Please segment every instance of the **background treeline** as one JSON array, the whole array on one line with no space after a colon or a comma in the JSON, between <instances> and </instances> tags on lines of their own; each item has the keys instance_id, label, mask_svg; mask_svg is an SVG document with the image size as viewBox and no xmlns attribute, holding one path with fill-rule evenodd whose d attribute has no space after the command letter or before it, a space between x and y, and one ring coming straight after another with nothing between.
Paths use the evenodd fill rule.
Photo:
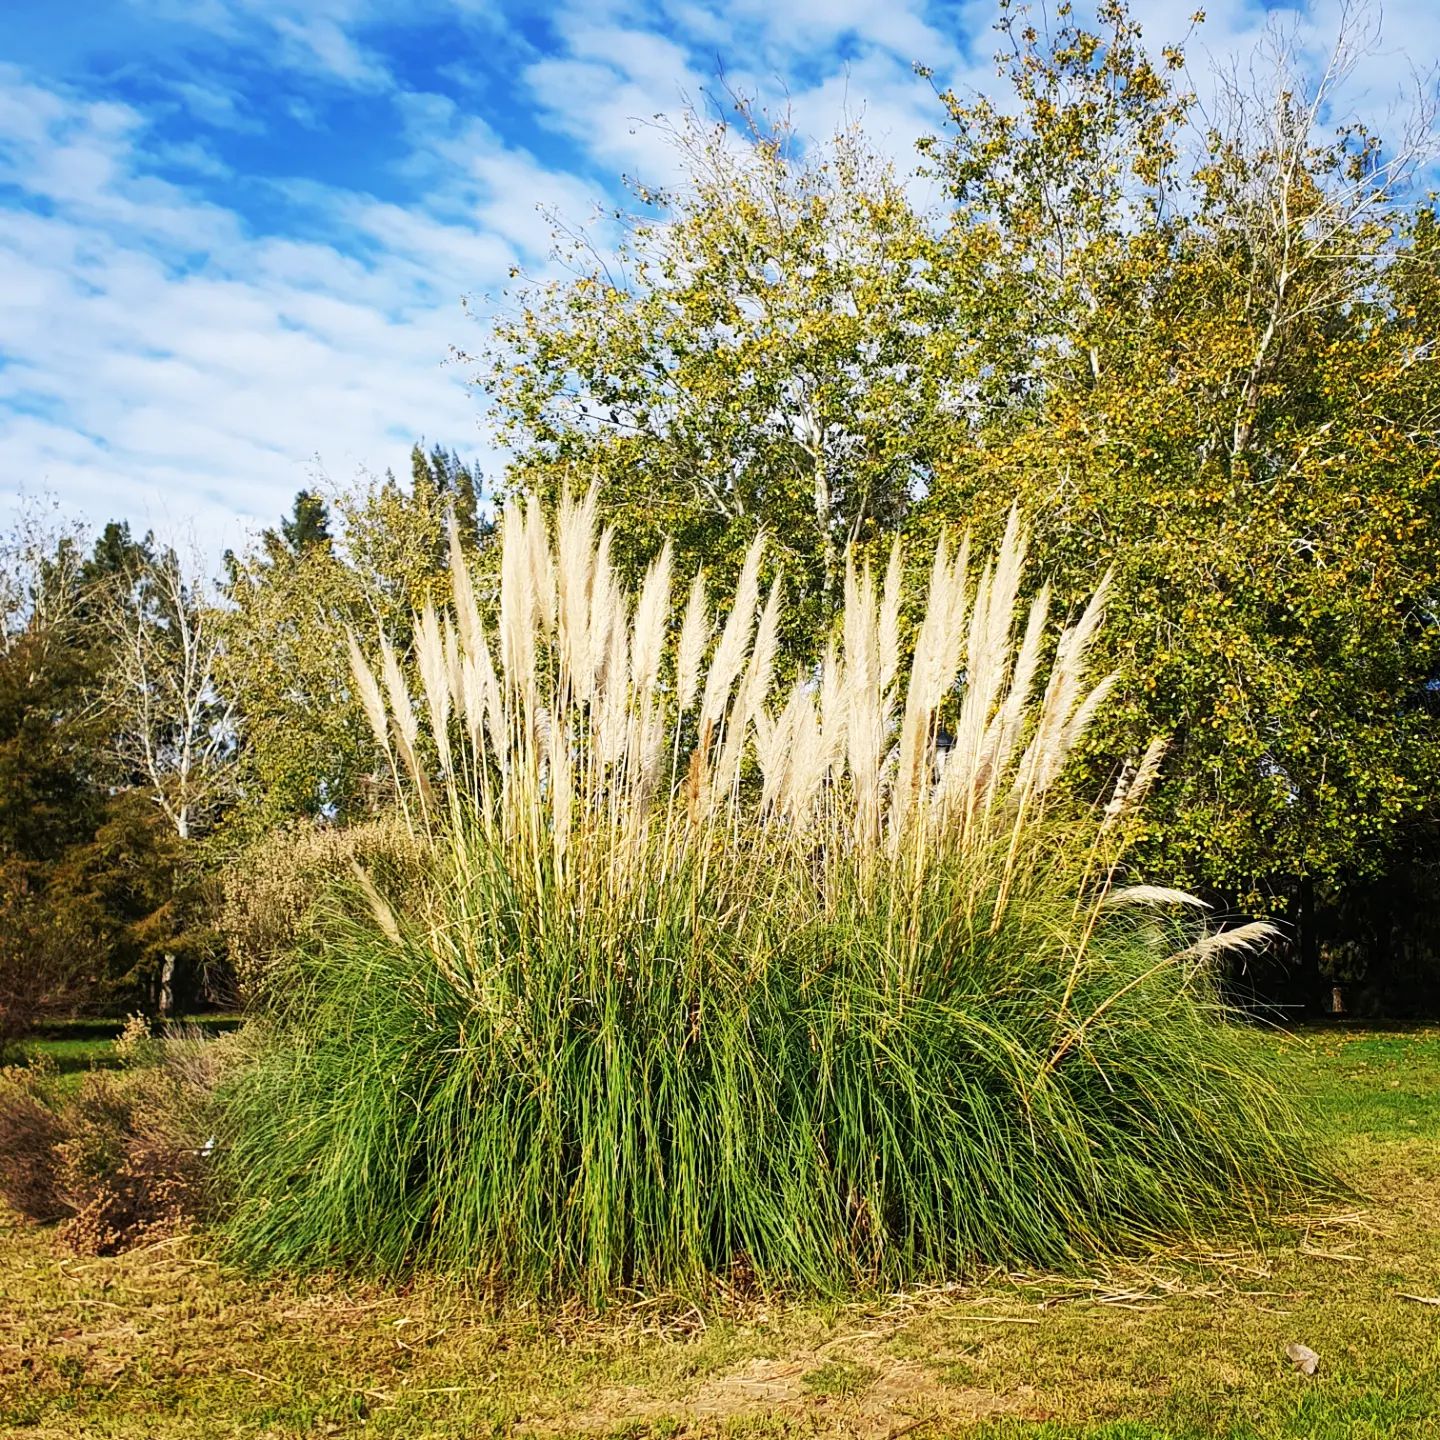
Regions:
<instances>
[{"instance_id":1,"label":"background treeline","mask_svg":"<svg viewBox=\"0 0 1440 1440\"><path fill-rule=\"evenodd\" d=\"M7 551L0 687L0 960L9 1014L75 1002L164 1007L262 973L265 953L303 927L318 878L386 845L390 779L377 770L346 658L345 628L406 638L417 605L448 600L447 514L482 574L493 571L488 517L498 495L596 487L617 563L632 581L666 536L684 569L703 562L720 594L761 528L788 595L781 662L796 670L818 652L838 610L845 549L887 550L891 536L967 527L988 545L1015 504L1035 531L1034 565L1064 610L1113 572L1106 659L1121 671L1120 694L1090 736L1077 783L1087 800L1160 733L1173 741L1136 863L1148 880L1192 886L1226 910L1287 918L1292 942L1236 982L1268 999L1326 1009L1337 983L1354 1009L1411 1014L1440 1004L1440 712L1440 370L1440 229L1422 185L1433 157L1433 113L1422 105L1389 142L1340 119L1344 84L1366 37L1351 27L1318 82L1307 82L1279 41L1205 107L1190 93L1180 49L1149 50L1122 5L1106 4L1091 28L1062 8L1046 34L1005 8L1002 100L941 93L919 180L896 172L854 127L821 146L744 107L730 127L687 117L671 131L685 180L665 193L638 187L618 245L559 234L560 279L517 279L473 359L492 428L514 459L484 496L476 473L447 451L415 452L412 477L298 496L292 514L204 587L167 552L112 525L93 546L51 533L17 535Z\"/></svg>"}]
</instances>

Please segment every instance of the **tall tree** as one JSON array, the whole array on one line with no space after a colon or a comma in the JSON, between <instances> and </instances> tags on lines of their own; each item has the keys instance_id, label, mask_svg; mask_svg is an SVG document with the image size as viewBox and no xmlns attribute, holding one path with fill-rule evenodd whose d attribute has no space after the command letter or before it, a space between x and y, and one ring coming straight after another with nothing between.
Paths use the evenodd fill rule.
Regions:
<instances>
[{"instance_id":1,"label":"tall tree","mask_svg":"<svg viewBox=\"0 0 1440 1440\"><path fill-rule=\"evenodd\" d=\"M192 878L183 872L196 862L185 848L209 828L233 786L235 749L234 707L216 688L222 628L197 579L186 573L173 549L156 550L149 536L106 586L102 615L108 653L103 695L112 758L127 789L141 795L180 848L151 845L142 827L116 824L131 812L112 806L107 826L115 832L110 850L104 830L95 840L102 863L116 845L155 850L153 869L170 876L167 897L148 912L147 924L172 942L183 933L172 922L179 894L189 888ZM174 942L158 951L157 1008L162 1017L172 1014L184 949ZM113 921L139 919L115 912L113 904L106 909Z\"/></svg>"},{"instance_id":2,"label":"tall tree","mask_svg":"<svg viewBox=\"0 0 1440 1440\"><path fill-rule=\"evenodd\" d=\"M147 543L137 564L123 572L110 587L104 614L109 663L104 692L115 762L128 783L144 792L182 842L203 830L233 780L231 765L235 749L233 704L217 692L216 673L221 641L218 617L204 598L199 580L187 575L173 549L159 551Z\"/></svg>"},{"instance_id":3,"label":"tall tree","mask_svg":"<svg viewBox=\"0 0 1440 1440\"><path fill-rule=\"evenodd\" d=\"M953 389L948 355L957 341L932 273L932 239L898 178L851 129L826 146L805 148L790 127L742 112L741 133L688 116L670 135L685 172L685 182L666 192L634 187L642 214L627 221L614 258L603 258L583 236L556 236L571 278L518 287L514 309L498 315L480 376L499 435L517 455L507 484L553 498L561 488L597 485L605 517L616 526L616 558L634 569L670 538L685 558L735 569L751 537L765 526L785 571L794 641L826 622L838 599L844 549L895 529L945 448Z\"/></svg>"},{"instance_id":4,"label":"tall tree","mask_svg":"<svg viewBox=\"0 0 1440 1440\"><path fill-rule=\"evenodd\" d=\"M328 504L321 494L314 490L304 490L297 493L293 502L291 514L281 522L279 539L292 554L300 555L313 546L328 547L332 542ZM274 534L266 531L268 544Z\"/></svg>"},{"instance_id":5,"label":"tall tree","mask_svg":"<svg viewBox=\"0 0 1440 1440\"><path fill-rule=\"evenodd\" d=\"M454 513L463 540L468 544L475 543L493 531L493 519L481 514L483 482L473 466L461 460L456 451L437 445L427 451L418 443L411 448L412 494L419 495L429 486L441 497Z\"/></svg>"},{"instance_id":6,"label":"tall tree","mask_svg":"<svg viewBox=\"0 0 1440 1440\"><path fill-rule=\"evenodd\" d=\"M42 516L27 510L0 543L0 856L47 863L89 831L99 792L97 757L99 733L91 701L99 667L86 612L88 590L82 538L75 530L55 530Z\"/></svg>"},{"instance_id":7,"label":"tall tree","mask_svg":"<svg viewBox=\"0 0 1440 1440\"><path fill-rule=\"evenodd\" d=\"M1440 734L1418 695L1437 667L1436 576L1440 574L1432 333L1416 328L1436 286L1433 221L1403 204L1402 187L1419 154L1413 136L1390 155L1354 125L1326 138L1317 132L1355 55L1353 35L1342 35L1330 68L1309 87L1282 45L1272 49L1270 85L1256 97L1232 93L1224 118L1197 132L1177 48L1152 65L1122 4L1106 3L1092 32L1061 6L1055 33L1042 36L1010 15L1004 64L1018 108L946 95L953 131L930 152L954 199L947 271L968 298L973 367L966 436L940 471L925 508L927 522L996 525L1018 497L1061 594L1078 599L1106 565L1115 569L1110 638L1125 690L1108 732L1096 735L1106 765L1152 730L1174 737L1150 848L1151 869L1243 899L1270 892L1296 900L1326 878L1366 868L1396 824L1423 800L1440 753Z\"/></svg>"},{"instance_id":8,"label":"tall tree","mask_svg":"<svg viewBox=\"0 0 1440 1440\"><path fill-rule=\"evenodd\" d=\"M43 1014L85 1000L97 986L102 962L84 918L56 897L53 882L56 866L91 834L104 806L103 780L93 696L99 668L85 612L84 551L78 531L59 529L31 508L0 539L0 1050Z\"/></svg>"},{"instance_id":9,"label":"tall tree","mask_svg":"<svg viewBox=\"0 0 1440 1440\"><path fill-rule=\"evenodd\" d=\"M298 817L347 819L367 813L382 796L385 778L375 774L366 721L353 690L344 642L347 627L369 635L381 626L406 649L414 612L430 600L443 605L449 596L447 524L453 510L462 526L480 487L472 471L442 447L427 452L415 447L408 487L390 474L334 496L330 538L302 546L261 542L243 556L228 555L217 672L220 689L236 706L241 745L235 825L253 833ZM468 547L474 555L485 547L489 529L478 515L469 528Z\"/></svg>"}]
</instances>

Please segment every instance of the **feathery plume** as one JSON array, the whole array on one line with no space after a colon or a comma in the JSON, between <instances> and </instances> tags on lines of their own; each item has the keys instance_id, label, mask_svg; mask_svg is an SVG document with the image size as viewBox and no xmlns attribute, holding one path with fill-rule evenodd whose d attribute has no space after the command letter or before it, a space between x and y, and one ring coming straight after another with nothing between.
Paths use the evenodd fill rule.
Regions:
<instances>
[{"instance_id":1,"label":"feathery plume","mask_svg":"<svg viewBox=\"0 0 1440 1440\"><path fill-rule=\"evenodd\" d=\"M588 700L592 673L589 649L590 614L596 554L595 527L596 492L592 486L581 502L576 503L567 489L562 499L557 524L556 561L557 605L557 637L562 674L576 696Z\"/></svg>"},{"instance_id":2,"label":"feathery plume","mask_svg":"<svg viewBox=\"0 0 1440 1440\"><path fill-rule=\"evenodd\" d=\"M418 735L418 723L414 712L410 693L393 648L387 638L381 634L382 673L388 700L389 712L394 729L404 749L413 754Z\"/></svg>"},{"instance_id":3,"label":"feathery plume","mask_svg":"<svg viewBox=\"0 0 1440 1440\"><path fill-rule=\"evenodd\" d=\"M366 660L354 632L347 628L346 633L347 648L352 673L365 715L375 737L384 751L390 752L389 721L385 703L376 676Z\"/></svg>"},{"instance_id":4,"label":"feathery plume","mask_svg":"<svg viewBox=\"0 0 1440 1440\"><path fill-rule=\"evenodd\" d=\"M623 605L610 556L613 543L613 531L608 526L602 533L591 557L590 602L584 633L584 649L577 654L576 693L582 699L595 702L611 647L611 629L614 624L623 623Z\"/></svg>"},{"instance_id":5,"label":"feathery plume","mask_svg":"<svg viewBox=\"0 0 1440 1440\"><path fill-rule=\"evenodd\" d=\"M365 896L375 920L382 932L391 943L400 945L402 938L397 919L392 908L376 887L372 878L358 861L352 858L350 863L352 872Z\"/></svg>"},{"instance_id":6,"label":"feathery plume","mask_svg":"<svg viewBox=\"0 0 1440 1440\"><path fill-rule=\"evenodd\" d=\"M426 709L442 769L448 772L451 768L449 722L451 698L445 649L437 614L432 604L427 602L419 615L416 630L416 654Z\"/></svg>"},{"instance_id":7,"label":"feathery plume","mask_svg":"<svg viewBox=\"0 0 1440 1440\"><path fill-rule=\"evenodd\" d=\"M1189 892L1173 888L1144 884L1137 884L1108 890L1099 903L1105 908L1141 907L1210 909L1208 903Z\"/></svg>"},{"instance_id":8,"label":"feathery plume","mask_svg":"<svg viewBox=\"0 0 1440 1440\"><path fill-rule=\"evenodd\" d=\"M704 570L696 572L692 583L678 641L676 667L676 696L678 708L682 713L688 711L695 698L705 648L710 638L710 624L706 603Z\"/></svg>"},{"instance_id":9,"label":"feathery plume","mask_svg":"<svg viewBox=\"0 0 1440 1440\"><path fill-rule=\"evenodd\" d=\"M882 691L888 691L897 672L900 655L900 639L899 626L903 572L901 543L898 534L893 541L883 588L878 629L879 673L879 686Z\"/></svg>"},{"instance_id":10,"label":"feathery plume","mask_svg":"<svg viewBox=\"0 0 1440 1440\"><path fill-rule=\"evenodd\" d=\"M729 789L738 775L752 721L760 710L769 691L777 646L781 585L778 576L772 584L767 601L757 626L749 660L737 691L726 728L725 744L714 774L717 795Z\"/></svg>"},{"instance_id":11,"label":"feathery plume","mask_svg":"<svg viewBox=\"0 0 1440 1440\"><path fill-rule=\"evenodd\" d=\"M500 603L500 659L506 691L513 695L529 695L534 677L536 598L533 567L530 561L524 514L513 500L506 504L502 522Z\"/></svg>"},{"instance_id":12,"label":"feathery plume","mask_svg":"<svg viewBox=\"0 0 1440 1440\"><path fill-rule=\"evenodd\" d=\"M1168 749L1168 740L1162 736L1156 736L1150 741L1139 762L1122 799L1122 809L1127 812L1132 812L1141 806L1158 778L1164 756Z\"/></svg>"},{"instance_id":13,"label":"feathery plume","mask_svg":"<svg viewBox=\"0 0 1440 1440\"><path fill-rule=\"evenodd\" d=\"M554 631L556 620L556 575L544 516L538 497L532 495L527 502L525 524L525 543L536 605L543 633L547 635Z\"/></svg>"},{"instance_id":14,"label":"feathery plume","mask_svg":"<svg viewBox=\"0 0 1440 1440\"><path fill-rule=\"evenodd\" d=\"M1185 959L1201 962L1209 961L1223 955L1252 953L1279 935L1279 928L1270 921L1255 921L1227 930L1207 935L1188 947L1175 953L1171 958L1176 960Z\"/></svg>"},{"instance_id":15,"label":"feathery plume","mask_svg":"<svg viewBox=\"0 0 1440 1440\"><path fill-rule=\"evenodd\" d=\"M670 601L671 547L668 540L646 574L635 612L631 661L633 686L637 696L648 696L657 683Z\"/></svg>"},{"instance_id":16,"label":"feathery plume","mask_svg":"<svg viewBox=\"0 0 1440 1440\"><path fill-rule=\"evenodd\" d=\"M699 718L702 734L708 725L717 725L723 715L734 683L741 670L749 646L758 598L758 576L764 541L763 533L753 540L743 563L733 603L711 662L705 685Z\"/></svg>"},{"instance_id":17,"label":"feathery plume","mask_svg":"<svg viewBox=\"0 0 1440 1440\"><path fill-rule=\"evenodd\" d=\"M1025 631L1009 682L1007 692L991 725L982 752L984 797L987 804L992 797L1002 776L1007 773L1028 710L1032 701L1036 673L1043 644L1049 606L1049 587L1045 585L1032 601Z\"/></svg>"},{"instance_id":18,"label":"feathery plume","mask_svg":"<svg viewBox=\"0 0 1440 1440\"><path fill-rule=\"evenodd\" d=\"M452 509L448 517L449 560L456 621L464 654L474 654L475 637L480 633L480 615L470 571L464 556L456 517Z\"/></svg>"}]
</instances>

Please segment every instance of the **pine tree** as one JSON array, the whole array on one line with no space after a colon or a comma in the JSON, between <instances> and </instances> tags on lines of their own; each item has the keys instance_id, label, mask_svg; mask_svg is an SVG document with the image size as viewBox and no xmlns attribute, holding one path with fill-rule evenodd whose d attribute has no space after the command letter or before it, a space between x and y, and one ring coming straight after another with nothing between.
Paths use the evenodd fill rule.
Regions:
<instances>
[{"instance_id":1,"label":"pine tree","mask_svg":"<svg viewBox=\"0 0 1440 1440\"><path fill-rule=\"evenodd\" d=\"M462 538L468 541L477 540L494 528L492 522L481 520L479 512L482 480L471 466L460 459L457 452L435 445L428 452L418 443L411 448L412 481L417 487L429 486L446 499L455 514Z\"/></svg>"},{"instance_id":2,"label":"pine tree","mask_svg":"<svg viewBox=\"0 0 1440 1440\"><path fill-rule=\"evenodd\" d=\"M295 495L290 516L281 522L280 535L286 547L295 555L301 555L314 546L330 546L332 542L328 507L322 496L315 490L302 490ZM267 532L267 537L274 532Z\"/></svg>"}]
</instances>

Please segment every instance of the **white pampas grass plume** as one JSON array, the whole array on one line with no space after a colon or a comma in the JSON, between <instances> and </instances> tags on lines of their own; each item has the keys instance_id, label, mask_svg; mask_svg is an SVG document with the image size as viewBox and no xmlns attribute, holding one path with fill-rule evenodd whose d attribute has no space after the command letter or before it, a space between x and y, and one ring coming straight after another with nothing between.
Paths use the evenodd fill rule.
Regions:
<instances>
[{"instance_id":1,"label":"white pampas grass plume","mask_svg":"<svg viewBox=\"0 0 1440 1440\"><path fill-rule=\"evenodd\" d=\"M1057 769L1073 750L1088 729L1096 714L1103 705L1118 682L1118 672L1112 672L1094 686L1071 716L1064 729L1059 757L1056 763Z\"/></svg>"},{"instance_id":2,"label":"white pampas grass plume","mask_svg":"<svg viewBox=\"0 0 1440 1440\"><path fill-rule=\"evenodd\" d=\"M1186 959L1201 962L1209 961L1223 955L1251 953L1278 936L1280 932L1276 925L1268 921L1256 921L1227 930L1207 935L1171 957L1173 959Z\"/></svg>"},{"instance_id":3,"label":"white pampas grass plume","mask_svg":"<svg viewBox=\"0 0 1440 1440\"><path fill-rule=\"evenodd\" d=\"M380 893L369 873L353 858L350 863L352 872L368 902L372 915L382 932L391 943L399 945L402 939L397 920L392 908Z\"/></svg>"},{"instance_id":4,"label":"white pampas grass plume","mask_svg":"<svg viewBox=\"0 0 1440 1440\"><path fill-rule=\"evenodd\" d=\"M1071 750L1114 685L1116 676L1108 676L1081 699L1081 689L1085 676L1087 653L1102 617L1110 579L1107 572L1077 623L1061 633L1034 733L1021 764L1015 787L1042 793L1059 774Z\"/></svg>"},{"instance_id":5,"label":"white pampas grass plume","mask_svg":"<svg viewBox=\"0 0 1440 1440\"><path fill-rule=\"evenodd\" d=\"M596 701L611 650L611 632L614 625L624 623L624 604L610 558L613 541L613 529L606 527L594 549L590 565L590 604L585 628L583 649L576 652L576 693L581 699Z\"/></svg>"},{"instance_id":6,"label":"white pampas grass plume","mask_svg":"<svg viewBox=\"0 0 1440 1440\"><path fill-rule=\"evenodd\" d=\"M773 583L756 631L750 657L736 695L727 726L725 744L715 772L714 782L719 793L728 790L738 775L743 756L743 750L754 718L761 710L770 687L778 640L781 586L778 576Z\"/></svg>"},{"instance_id":7,"label":"white pampas grass plume","mask_svg":"<svg viewBox=\"0 0 1440 1440\"><path fill-rule=\"evenodd\" d=\"M902 549L900 539L896 536L891 549L883 590L878 628L879 684L882 691L888 691L897 672L900 655L900 639L899 626L903 572L902 565Z\"/></svg>"},{"instance_id":8,"label":"white pampas grass plume","mask_svg":"<svg viewBox=\"0 0 1440 1440\"><path fill-rule=\"evenodd\" d=\"M382 672L388 701L389 712L394 729L403 749L413 754L418 735L418 722L415 715L409 690L394 650L387 638L381 635Z\"/></svg>"},{"instance_id":9,"label":"white pampas grass plume","mask_svg":"<svg viewBox=\"0 0 1440 1440\"><path fill-rule=\"evenodd\" d=\"M596 491L592 487L581 502L575 503L567 489L562 499L556 530L557 635L562 671L575 695L588 700L592 670L589 651L590 612L596 551L595 538Z\"/></svg>"},{"instance_id":10,"label":"white pampas grass plume","mask_svg":"<svg viewBox=\"0 0 1440 1440\"><path fill-rule=\"evenodd\" d=\"M352 673L366 718L376 739L386 753L390 753L389 721L385 703L378 680L368 663L353 631L347 628L346 637L348 654Z\"/></svg>"},{"instance_id":11,"label":"white pampas grass plume","mask_svg":"<svg viewBox=\"0 0 1440 1440\"><path fill-rule=\"evenodd\" d=\"M844 751L847 719L845 667L838 655L835 640L828 641L820 669L819 684L820 719L824 749L836 760Z\"/></svg>"},{"instance_id":12,"label":"white pampas grass plume","mask_svg":"<svg viewBox=\"0 0 1440 1440\"><path fill-rule=\"evenodd\" d=\"M952 565L943 534L938 542L932 564L925 608L912 659L901 726L891 822L896 838L934 764L933 735L936 710L955 680L968 600L965 587L969 548L963 549Z\"/></svg>"},{"instance_id":13,"label":"white pampas grass plume","mask_svg":"<svg viewBox=\"0 0 1440 1440\"><path fill-rule=\"evenodd\" d=\"M810 689L803 680L796 683L786 709L787 720L785 741L788 751L783 764L783 784L778 798L782 808L794 822L803 822L811 809L825 777L838 755L842 737L831 737L828 746Z\"/></svg>"},{"instance_id":14,"label":"white pampas grass plume","mask_svg":"<svg viewBox=\"0 0 1440 1440\"><path fill-rule=\"evenodd\" d=\"M499 684L490 649L483 627L477 619L477 625L462 663L462 677L466 725L473 744L479 748L486 724L497 755L503 755L506 747L507 728L503 711Z\"/></svg>"},{"instance_id":15,"label":"white pampas grass plume","mask_svg":"<svg viewBox=\"0 0 1440 1440\"><path fill-rule=\"evenodd\" d=\"M446 673L453 709L463 714L463 669L462 654L455 624L448 612L443 618L443 636Z\"/></svg>"},{"instance_id":16,"label":"white pampas grass plume","mask_svg":"<svg viewBox=\"0 0 1440 1440\"><path fill-rule=\"evenodd\" d=\"M671 546L667 542L647 573L641 591L634 618L631 663L632 684L638 697L647 697L654 688L658 679L670 602Z\"/></svg>"},{"instance_id":17,"label":"white pampas grass plume","mask_svg":"<svg viewBox=\"0 0 1440 1440\"><path fill-rule=\"evenodd\" d=\"M1210 909L1208 903L1189 892L1174 888L1144 884L1137 884L1109 890L1100 901L1102 908L1144 907L1167 908L1187 908Z\"/></svg>"},{"instance_id":18,"label":"white pampas grass plume","mask_svg":"<svg viewBox=\"0 0 1440 1440\"><path fill-rule=\"evenodd\" d=\"M412 778L423 793L428 794L429 782L421 766L417 749L418 735L418 721L413 708L410 693L393 648L383 634L381 638L382 669L392 725L401 759Z\"/></svg>"},{"instance_id":19,"label":"white pampas grass plume","mask_svg":"<svg viewBox=\"0 0 1440 1440\"><path fill-rule=\"evenodd\" d=\"M448 772L451 768L449 729L451 696L445 647L437 614L433 606L427 602L418 618L416 644L417 661L426 708L442 769Z\"/></svg>"},{"instance_id":20,"label":"white pampas grass plume","mask_svg":"<svg viewBox=\"0 0 1440 1440\"><path fill-rule=\"evenodd\" d=\"M1168 740L1158 735L1150 741L1140 760L1134 767L1126 766L1116 784L1115 791L1106 807L1102 827L1107 827L1124 815L1132 813L1140 807L1157 779L1164 756L1168 748Z\"/></svg>"},{"instance_id":21,"label":"white pampas grass plume","mask_svg":"<svg viewBox=\"0 0 1440 1440\"><path fill-rule=\"evenodd\" d=\"M977 590L967 652L966 692L957 729L955 747L946 773L947 790L964 793L967 814L989 789L996 771L998 731L990 726L1010 675L1015 606L1028 542L1020 527L1017 509L1012 507L993 565L987 566Z\"/></svg>"},{"instance_id":22,"label":"white pampas grass plume","mask_svg":"<svg viewBox=\"0 0 1440 1440\"><path fill-rule=\"evenodd\" d=\"M778 646L778 629L781 610L782 584L778 575L772 583L767 600L756 628L750 659L737 701L742 729L759 710L769 693Z\"/></svg>"},{"instance_id":23,"label":"white pampas grass plume","mask_svg":"<svg viewBox=\"0 0 1440 1440\"><path fill-rule=\"evenodd\" d=\"M702 569L696 574L692 583L678 641L676 664L676 699L679 712L687 712L695 699L704 652L710 638L710 624L706 602L704 573Z\"/></svg>"},{"instance_id":24,"label":"white pampas grass plume","mask_svg":"<svg viewBox=\"0 0 1440 1440\"><path fill-rule=\"evenodd\" d=\"M514 695L529 695L534 677L536 600L533 571L528 551L524 514L515 501L506 504L502 521L499 643L501 668L507 692Z\"/></svg>"},{"instance_id":25,"label":"white pampas grass plume","mask_svg":"<svg viewBox=\"0 0 1440 1440\"><path fill-rule=\"evenodd\" d=\"M983 793L987 804L993 796L999 781L1007 772L1028 711L1031 705L1049 607L1049 587L1045 585L1032 601L1022 642L1014 663L1006 693L987 733L981 756Z\"/></svg>"},{"instance_id":26,"label":"white pampas grass plume","mask_svg":"<svg viewBox=\"0 0 1440 1440\"><path fill-rule=\"evenodd\" d=\"M545 633L553 632L556 620L556 584L555 569L543 512L538 497L531 495L527 503L525 525L525 542L534 595L540 621Z\"/></svg>"},{"instance_id":27,"label":"white pampas grass plume","mask_svg":"<svg viewBox=\"0 0 1440 1440\"><path fill-rule=\"evenodd\" d=\"M609 627L609 645L603 669L603 683L599 691L598 714L596 735L599 755L604 764L615 764L624 752L629 711L629 645L624 613L624 602L617 589L614 594L614 603L619 612Z\"/></svg>"},{"instance_id":28,"label":"white pampas grass plume","mask_svg":"<svg viewBox=\"0 0 1440 1440\"><path fill-rule=\"evenodd\" d=\"M856 807L856 836L866 842L877 836L883 765L888 729L889 700L881 684L882 663L879 651L879 622L876 612L873 580L868 567L858 574L851 557L847 557L845 584L845 612L843 617L845 722L847 754Z\"/></svg>"},{"instance_id":29,"label":"white pampas grass plume","mask_svg":"<svg viewBox=\"0 0 1440 1440\"><path fill-rule=\"evenodd\" d=\"M471 575L463 553L457 520L452 509L448 519L449 560L456 621L464 654L473 654L476 635L480 632L480 616Z\"/></svg>"},{"instance_id":30,"label":"white pampas grass plume","mask_svg":"<svg viewBox=\"0 0 1440 1440\"><path fill-rule=\"evenodd\" d=\"M743 563L733 603L709 667L699 715L700 732L718 723L724 712L733 686L742 668L750 640L758 597L758 576L764 542L763 533L753 540Z\"/></svg>"},{"instance_id":31,"label":"white pampas grass plume","mask_svg":"<svg viewBox=\"0 0 1440 1440\"><path fill-rule=\"evenodd\" d=\"M787 755L787 739L792 719L788 704L775 719L763 708L755 714L753 725L753 745L756 761L762 774L761 813L769 813L774 810L784 778Z\"/></svg>"}]
</instances>

